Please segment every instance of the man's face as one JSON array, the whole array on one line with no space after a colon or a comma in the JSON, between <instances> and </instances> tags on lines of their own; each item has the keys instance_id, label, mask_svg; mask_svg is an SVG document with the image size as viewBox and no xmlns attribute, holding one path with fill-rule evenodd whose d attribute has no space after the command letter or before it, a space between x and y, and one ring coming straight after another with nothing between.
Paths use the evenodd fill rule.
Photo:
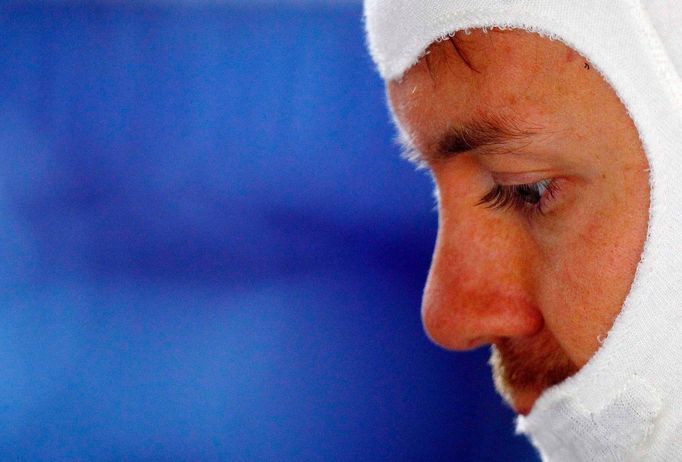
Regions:
<instances>
[{"instance_id":1,"label":"man's face","mask_svg":"<svg viewBox=\"0 0 682 462\"><path fill-rule=\"evenodd\" d=\"M423 300L422 319L429 337L447 349L463 350L493 344L492 364L498 389L519 413L528 413L541 392L578 371L600 346L628 294L647 233L649 197L647 162L634 125L613 90L583 58L562 44L523 31L475 32L433 45L426 56L399 81L388 84L393 111L418 155L431 171L437 187L439 218L438 237Z\"/></svg>"}]
</instances>

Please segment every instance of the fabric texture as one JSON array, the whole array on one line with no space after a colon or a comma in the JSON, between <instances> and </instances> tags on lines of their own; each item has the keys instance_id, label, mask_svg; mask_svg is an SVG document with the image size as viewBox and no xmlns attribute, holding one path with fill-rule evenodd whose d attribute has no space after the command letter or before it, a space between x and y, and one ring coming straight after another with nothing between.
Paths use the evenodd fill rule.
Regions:
<instances>
[{"instance_id":1,"label":"fabric texture","mask_svg":"<svg viewBox=\"0 0 682 462\"><path fill-rule=\"evenodd\" d=\"M365 0L365 17L369 49L383 78L387 80L398 79L423 55L430 44L457 31L478 28L516 28L531 31L563 42L584 55L611 85L624 104L637 128L649 161L651 187L648 235L631 290L618 317L602 346L579 373L543 393L528 416L517 418L517 431L529 436L545 461L682 461L682 290L682 79L682 7L674 0L436 0Z\"/></svg>"}]
</instances>

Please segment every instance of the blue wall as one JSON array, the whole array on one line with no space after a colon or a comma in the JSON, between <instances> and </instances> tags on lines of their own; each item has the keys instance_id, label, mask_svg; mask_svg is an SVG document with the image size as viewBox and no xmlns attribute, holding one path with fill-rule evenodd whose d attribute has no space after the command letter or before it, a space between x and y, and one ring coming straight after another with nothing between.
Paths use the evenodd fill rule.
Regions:
<instances>
[{"instance_id":1,"label":"blue wall","mask_svg":"<svg viewBox=\"0 0 682 462\"><path fill-rule=\"evenodd\" d=\"M485 352L450 354L430 344L421 330L418 308L436 228L430 179L400 159L385 108L382 85L364 49L360 6L136 6L87 2L31 3L0 6L0 368L0 460L263 461L484 461L536 460L527 442L513 435L513 416L492 389Z\"/></svg>"}]
</instances>

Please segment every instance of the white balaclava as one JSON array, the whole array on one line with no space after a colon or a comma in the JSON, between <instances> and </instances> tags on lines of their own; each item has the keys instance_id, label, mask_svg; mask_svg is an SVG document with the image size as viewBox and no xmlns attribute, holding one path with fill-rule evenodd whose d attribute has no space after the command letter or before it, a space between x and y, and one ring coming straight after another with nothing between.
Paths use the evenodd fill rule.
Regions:
<instances>
[{"instance_id":1,"label":"white balaclava","mask_svg":"<svg viewBox=\"0 0 682 462\"><path fill-rule=\"evenodd\" d=\"M682 79L682 1L671 0L365 0L365 18L370 51L383 78L388 81L398 79L423 56L428 45L457 31L478 28L524 29L562 42L582 54L611 85L627 109L639 132L650 166L650 207L648 236L630 293L603 345L577 374L543 393L528 416L517 418L517 431L529 436L545 461L682 461Z\"/></svg>"}]
</instances>

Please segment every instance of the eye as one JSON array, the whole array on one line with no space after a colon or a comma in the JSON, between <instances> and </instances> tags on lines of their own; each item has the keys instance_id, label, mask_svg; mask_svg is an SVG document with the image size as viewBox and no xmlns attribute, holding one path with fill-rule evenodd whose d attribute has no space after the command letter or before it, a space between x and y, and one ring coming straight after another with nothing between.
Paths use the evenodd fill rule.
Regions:
<instances>
[{"instance_id":1,"label":"eye","mask_svg":"<svg viewBox=\"0 0 682 462\"><path fill-rule=\"evenodd\" d=\"M516 185L503 185L497 184L476 204L485 206L492 209L507 209L512 208L524 212L538 212L543 213L543 205L554 197L558 189L555 181L548 179L536 183Z\"/></svg>"}]
</instances>

